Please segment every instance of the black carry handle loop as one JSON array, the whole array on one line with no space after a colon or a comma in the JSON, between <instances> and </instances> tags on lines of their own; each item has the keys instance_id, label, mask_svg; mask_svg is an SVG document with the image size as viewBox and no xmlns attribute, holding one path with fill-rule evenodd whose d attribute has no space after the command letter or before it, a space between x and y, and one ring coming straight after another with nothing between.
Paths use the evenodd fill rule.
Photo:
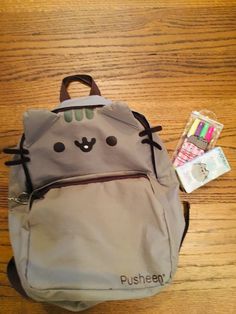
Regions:
<instances>
[{"instance_id":1,"label":"black carry handle loop","mask_svg":"<svg viewBox=\"0 0 236 314\"><path fill-rule=\"evenodd\" d=\"M79 82L91 88L90 90L90 94L88 95L101 95L101 93L98 87L93 79L90 75L81 74L79 75L74 75L66 77L62 80L61 88L60 93L60 102L70 99L70 96L67 90L70 83L75 82Z\"/></svg>"}]
</instances>

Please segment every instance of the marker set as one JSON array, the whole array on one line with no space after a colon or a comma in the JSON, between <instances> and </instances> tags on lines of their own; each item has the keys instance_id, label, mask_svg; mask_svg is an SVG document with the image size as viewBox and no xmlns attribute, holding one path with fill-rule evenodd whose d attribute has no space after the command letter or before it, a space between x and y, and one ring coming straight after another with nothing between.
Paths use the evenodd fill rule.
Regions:
<instances>
[{"instance_id":1,"label":"marker set","mask_svg":"<svg viewBox=\"0 0 236 314\"><path fill-rule=\"evenodd\" d=\"M186 126L183 134L177 148L174 156L173 163L174 167L178 167L195 158L202 155L207 151L213 147L223 127L223 125L217 121L213 120L199 112L194 111L191 114L189 121Z\"/></svg>"},{"instance_id":2,"label":"marker set","mask_svg":"<svg viewBox=\"0 0 236 314\"><path fill-rule=\"evenodd\" d=\"M214 131L214 126L210 126L209 123L201 121L197 118L193 123L192 126L189 131L187 135L189 137L192 135L198 136L203 138L207 140L207 142L210 142L211 139Z\"/></svg>"}]
</instances>

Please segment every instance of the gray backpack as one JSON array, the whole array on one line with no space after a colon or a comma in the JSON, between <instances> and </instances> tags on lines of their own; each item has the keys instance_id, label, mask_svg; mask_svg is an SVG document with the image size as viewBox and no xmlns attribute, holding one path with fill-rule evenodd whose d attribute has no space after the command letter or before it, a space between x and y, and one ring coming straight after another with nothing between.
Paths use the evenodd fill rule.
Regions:
<instances>
[{"instance_id":1,"label":"gray backpack","mask_svg":"<svg viewBox=\"0 0 236 314\"><path fill-rule=\"evenodd\" d=\"M130 109L126 104L109 100L101 97L99 89L91 77L87 75L77 75L63 78L60 97L61 103L52 111L44 109L31 109L25 112L23 118L24 132L16 148L7 148L3 151L14 156L6 165L10 166L9 193L9 228L14 257L9 262L7 271L10 282L18 292L37 301L46 302L74 311L81 311L103 301L142 298L156 294L166 285L171 282L177 267L179 250L188 228L189 206L185 202L184 211L178 195L179 187L176 175L164 146L156 132L162 130L160 126L150 127L144 116ZM67 88L74 80L91 87L90 96L71 100Z\"/></svg>"}]
</instances>

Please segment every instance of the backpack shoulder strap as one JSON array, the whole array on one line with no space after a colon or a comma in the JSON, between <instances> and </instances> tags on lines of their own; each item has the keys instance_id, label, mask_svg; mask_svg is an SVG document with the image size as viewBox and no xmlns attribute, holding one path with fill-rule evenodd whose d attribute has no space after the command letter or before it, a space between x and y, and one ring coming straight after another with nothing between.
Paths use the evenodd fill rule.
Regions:
<instances>
[{"instance_id":1,"label":"backpack shoulder strap","mask_svg":"<svg viewBox=\"0 0 236 314\"><path fill-rule=\"evenodd\" d=\"M188 231L189 226L190 214L190 203L186 201L184 201L182 202L183 206L183 211L185 222L185 226L183 234L181 241L179 250L181 249L183 242Z\"/></svg>"}]
</instances>

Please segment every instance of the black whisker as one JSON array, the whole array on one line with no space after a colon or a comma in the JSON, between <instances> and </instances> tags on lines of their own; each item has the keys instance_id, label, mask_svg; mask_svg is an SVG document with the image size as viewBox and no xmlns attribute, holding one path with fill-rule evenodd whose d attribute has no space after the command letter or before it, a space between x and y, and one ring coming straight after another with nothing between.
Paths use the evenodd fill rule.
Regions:
<instances>
[{"instance_id":1,"label":"black whisker","mask_svg":"<svg viewBox=\"0 0 236 314\"><path fill-rule=\"evenodd\" d=\"M5 164L7 166L12 166L22 164L26 162L29 162L30 160L30 158L26 157L23 158L18 160L16 160L6 161Z\"/></svg>"},{"instance_id":2,"label":"black whisker","mask_svg":"<svg viewBox=\"0 0 236 314\"><path fill-rule=\"evenodd\" d=\"M145 129L139 133L139 136L142 137L146 135L148 135L152 133L157 132L162 130L162 127L160 126L154 126L156 127L148 128Z\"/></svg>"},{"instance_id":3,"label":"black whisker","mask_svg":"<svg viewBox=\"0 0 236 314\"><path fill-rule=\"evenodd\" d=\"M162 148L159 144L154 141L150 139L143 139L141 142L141 143L146 144L152 145L153 146L160 150L162 150Z\"/></svg>"},{"instance_id":4,"label":"black whisker","mask_svg":"<svg viewBox=\"0 0 236 314\"><path fill-rule=\"evenodd\" d=\"M29 151L27 149L23 149L9 148L4 148L3 151L4 153L9 154L22 154L20 153L25 154L29 154Z\"/></svg>"}]
</instances>

